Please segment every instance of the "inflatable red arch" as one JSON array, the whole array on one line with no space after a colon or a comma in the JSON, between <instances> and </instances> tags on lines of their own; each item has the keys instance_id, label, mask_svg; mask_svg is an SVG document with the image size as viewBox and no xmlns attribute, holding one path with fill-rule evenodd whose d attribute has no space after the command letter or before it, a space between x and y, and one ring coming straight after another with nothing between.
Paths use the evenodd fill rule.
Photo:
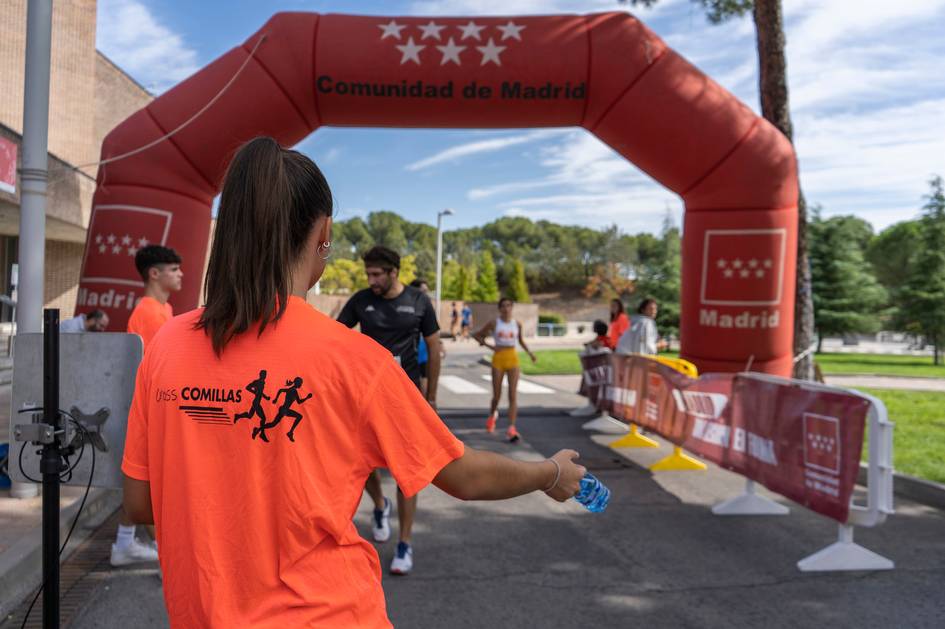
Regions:
<instances>
[{"instance_id":1,"label":"inflatable red arch","mask_svg":"<svg viewBox=\"0 0 945 629\"><path fill-rule=\"evenodd\" d=\"M251 37L116 126L103 142L102 159L122 155L155 141L192 119L232 80L220 97L183 129L148 149L100 167L78 297L78 309L103 308L110 314L112 328L121 331L142 288L131 261L135 251L145 243L162 243L181 251L190 279L172 301L177 313L196 307L207 245L211 205L233 149L251 137L266 133L291 146L324 125L453 128L584 127L662 184L681 195L686 206L682 259L681 332L682 354L704 371L737 371L752 357L752 369L787 376L791 366L797 198L796 160L790 143L773 127L673 51L639 21L625 12L575 16L443 18L354 16L280 12Z\"/></svg>"}]
</instances>

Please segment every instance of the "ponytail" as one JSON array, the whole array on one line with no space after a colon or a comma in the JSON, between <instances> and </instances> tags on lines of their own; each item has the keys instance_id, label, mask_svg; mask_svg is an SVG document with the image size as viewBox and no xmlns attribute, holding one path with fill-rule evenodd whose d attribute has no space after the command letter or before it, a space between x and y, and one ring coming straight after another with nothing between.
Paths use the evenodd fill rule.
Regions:
<instances>
[{"instance_id":1,"label":"ponytail","mask_svg":"<svg viewBox=\"0 0 945 629\"><path fill-rule=\"evenodd\" d=\"M331 191L321 171L309 158L295 151L284 149L273 138L259 137L244 144L233 157L224 179L219 209L205 281L205 307L196 327L205 330L217 355L221 355L228 342L258 322L258 334L284 314L287 303L292 270L317 219L332 214Z\"/></svg>"}]
</instances>

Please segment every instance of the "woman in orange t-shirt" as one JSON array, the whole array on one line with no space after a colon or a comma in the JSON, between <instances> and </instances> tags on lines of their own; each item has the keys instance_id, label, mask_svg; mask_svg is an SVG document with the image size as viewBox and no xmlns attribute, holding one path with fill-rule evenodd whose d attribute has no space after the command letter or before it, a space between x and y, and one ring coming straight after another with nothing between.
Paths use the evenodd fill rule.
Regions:
<instances>
[{"instance_id":1,"label":"woman in orange t-shirt","mask_svg":"<svg viewBox=\"0 0 945 629\"><path fill-rule=\"evenodd\" d=\"M608 340L606 346L612 350L615 349L620 338L630 325L629 319L625 312L624 305L620 299L612 299L610 303L610 324L607 336Z\"/></svg>"},{"instance_id":2,"label":"woman in orange t-shirt","mask_svg":"<svg viewBox=\"0 0 945 629\"><path fill-rule=\"evenodd\" d=\"M323 273L330 245L332 201L328 184L312 160L267 138L256 138L236 153L225 178L206 282L206 307L172 319L154 336L139 367L124 452L125 510L136 523L156 523L166 605L171 627L388 627L378 556L372 545L360 537L352 521L369 474L377 467L389 468L407 497L431 483L460 499L505 499L541 489L560 502L576 494L585 469L572 461L578 454L567 449L542 462L525 462L466 447L450 432L389 353L372 340L323 315L306 303L305 295Z\"/></svg>"}]
</instances>

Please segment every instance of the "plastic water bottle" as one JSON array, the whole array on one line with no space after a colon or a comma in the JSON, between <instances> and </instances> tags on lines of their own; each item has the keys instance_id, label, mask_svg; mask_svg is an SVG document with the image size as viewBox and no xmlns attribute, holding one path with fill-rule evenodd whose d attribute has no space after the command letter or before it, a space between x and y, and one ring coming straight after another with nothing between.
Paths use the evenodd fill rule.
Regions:
<instances>
[{"instance_id":1,"label":"plastic water bottle","mask_svg":"<svg viewBox=\"0 0 945 629\"><path fill-rule=\"evenodd\" d=\"M609 489L590 473L586 473L580 482L581 489L573 498L590 511L594 513L599 513L604 511L608 505L611 493Z\"/></svg>"}]
</instances>

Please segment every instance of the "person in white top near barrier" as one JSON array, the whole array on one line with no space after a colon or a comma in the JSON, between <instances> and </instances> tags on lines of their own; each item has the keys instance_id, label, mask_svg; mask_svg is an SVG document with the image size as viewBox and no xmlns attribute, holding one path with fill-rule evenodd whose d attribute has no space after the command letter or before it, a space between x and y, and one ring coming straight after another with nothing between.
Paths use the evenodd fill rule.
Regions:
<instances>
[{"instance_id":1,"label":"person in white top near barrier","mask_svg":"<svg viewBox=\"0 0 945 629\"><path fill-rule=\"evenodd\" d=\"M658 306L655 300L647 298L640 303L636 314L631 317L630 326L620 338L615 351L624 354L635 354L656 355L658 351L666 348L666 342L660 339L655 320L658 310Z\"/></svg>"},{"instance_id":2,"label":"person in white top near barrier","mask_svg":"<svg viewBox=\"0 0 945 629\"><path fill-rule=\"evenodd\" d=\"M512 318L514 303L510 298L504 297L498 303L500 316L488 323L473 336L480 344L493 350L492 371L493 394L490 409L490 414L486 423L486 428L489 433L494 432L498 416L498 407L501 396L503 377L508 373L508 414L510 424L506 433L508 440L513 443L519 440L520 436L515 425L517 417L517 390L520 373L520 365L516 347L520 344L534 363L537 359L525 343L521 333L522 327L520 323ZM488 343L485 339L491 335L494 339L494 345Z\"/></svg>"}]
</instances>

